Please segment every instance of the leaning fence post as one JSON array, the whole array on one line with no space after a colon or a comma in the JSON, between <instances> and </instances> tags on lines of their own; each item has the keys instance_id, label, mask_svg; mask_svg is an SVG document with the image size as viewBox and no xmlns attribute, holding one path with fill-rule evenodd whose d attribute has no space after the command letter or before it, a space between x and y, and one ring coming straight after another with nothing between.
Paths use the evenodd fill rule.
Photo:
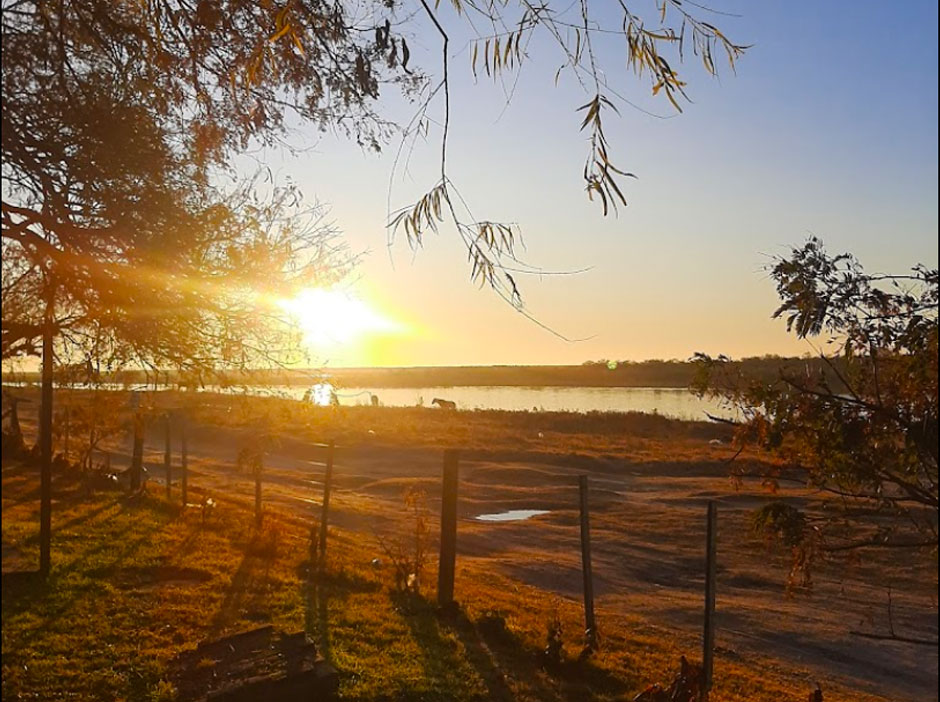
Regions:
<instances>
[{"instance_id":1,"label":"leaning fence post","mask_svg":"<svg viewBox=\"0 0 940 702\"><path fill-rule=\"evenodd\" d=\"M188 500L188 458L187 427L185 417L180 422L181 460L181 478L180 482L181 492L181 501L184 508L186 507Z\"/></svg>"},{"instance_id":2,"label":"leaning fence post","mask_svg":"<svg viewBox=\"0 0 940 702\"><path fill-rule=\"evenodd\" d=\"M703 646L703 675L702 698L707 700L713 682L714 637L715 633L714 622L716 591L716 559L717 515L716 504L709 500L707 512L706 582L705 587L705 608Z\"/></svg>"},{"instance_id":3,"label":"leaning fence post","mask_svg":"<svg viewBox=\"0 0 940 702\"><path fill-rule=\"evenodd\" d=\"M441 608L451 608L454 602L454 590L456 547L458 478L458 451L450 449L444 452L443 466L440 549L438 586L438 603Z\"/></svg>"},{"instance_id":4,"label":"leaning fence post","mask_svg":"<svg viewBox=\"0 0 940 702\"><path fill-rule=\"evenodd\" d=\"M171 466L172 458L171 429L171 415L168 411L165 416L165 444L164 461L166 484L166 497L168 501L171 499L171 486L172 470Z\"/></svg>"},{"instance_id":5,"label":"leaning fence post","mask_svg":"<svg viewBox=\"0 0 940 702\"><path fill-rule=\"evenodd\" d=\"M263 453L258 453L254 467L255 489L255 522L256 528L260 529L263 520L262 501L262 483L263 461Z\"/></svg>"},{"instance_id":6,"label":"leaning fence post","mask_svg":"<svg viewBox=\"0 0 940 702\"><path fill-rule=\"evenodd\" d=\"M326 468L325 472L322 507L319 536L318 549L318 565L320 569L325 568L326 560L327 532L329 517L329 508L333 470L335 442L331 440L327 446Z\"/></svg>"},{"instance_id":7,"label":"leaning fence post","mask_svg":"<svg viewBox=\"0 0 940 702\"><path fill-rule=\"evenodd\" d=\"M580 514L580 527L585 623L585 631L586 645L592 649L596 647L597 639L597 633L594 606L594 599L591 554L588 491L588 479L587 475L580 475L579 480Z\"/></svg>"}]
</instances>

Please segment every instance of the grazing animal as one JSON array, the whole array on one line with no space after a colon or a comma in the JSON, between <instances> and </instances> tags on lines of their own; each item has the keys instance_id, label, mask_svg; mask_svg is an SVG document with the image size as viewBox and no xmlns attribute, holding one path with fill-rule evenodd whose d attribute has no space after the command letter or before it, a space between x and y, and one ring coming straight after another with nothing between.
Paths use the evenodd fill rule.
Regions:
<instances>
[{"instance_id":1,"label":"grazing animal","mask_svg":"<svg viewBox=\"0 0 940 702\"><path fill-rule=\"evenodd\" d=\"M374 394L370 394L370 400L371 406L376 407L380 406L380 402L378 396Z\"/></svg>"},{"instance_id":2,"label":"grazing animal","mask_svg":"<svg viewBox=\"0 0 940 702\"><path fill-rule=\"evenodd\" d=\"M431 403L432 405L436 405L442 409L449 410L456 410L456 402L444 399L438 398L434 398Z\"/></svg>"}]
</instances>

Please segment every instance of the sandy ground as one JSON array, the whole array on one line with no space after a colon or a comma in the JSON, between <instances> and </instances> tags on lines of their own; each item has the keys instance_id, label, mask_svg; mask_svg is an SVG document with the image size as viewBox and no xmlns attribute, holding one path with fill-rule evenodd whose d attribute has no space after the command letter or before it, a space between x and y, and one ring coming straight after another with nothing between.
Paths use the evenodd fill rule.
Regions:
<instances>
[{"instance_id":1,"label":"sandy ground","mask_svg":"<svg viewBox=\"0 0 940 702\"><path fill-rule=\"evenodd\" d=\"M727 466L715 461L635 463L607 458L572 467L538 460L503 462L496 456L469 456L461 458L457 560L497 570L565 597L581 597L577 475L589 473L593 559L598 609L608 612L627 612L688 641L689 651L696 652L702 623L706 504L713 499L719 507L718 627L716 644L722 657L771 660L782 670L823 684L836 679L848 687L894 700L937 701L938 657L936 648L865 639L848 633L851 629L885 633L888 585L893 587L894 627L909 636L937 639L936 574L898 564L889 567L868 562L845 571L817 573L812 592L786 595L787 557L771 552L747 531L748 514L768 496L757 484L736 490L729 484ZM403 508L402 490L415 482L426 487L436 530L440 501L441 451L372 445L337 448L331 522L375 543L374 533L393 529ZM322 486L324 449L287 438L265 456L264 500L314 520L318 516ZM231 496L253 499L253 481L235 468L237 452L251 440L237 431L199 426L190 440L190 485L221 500ZM149 437L145 457L152 480L163 481L162 437L156 432ZM549 512L521 522L481 522L476 516L510 509L541 509ZM113 445L113 466L127 465L130 445ZM806 502L808 494L785 490L781 499Z\"/></svg>"}]
</instances>

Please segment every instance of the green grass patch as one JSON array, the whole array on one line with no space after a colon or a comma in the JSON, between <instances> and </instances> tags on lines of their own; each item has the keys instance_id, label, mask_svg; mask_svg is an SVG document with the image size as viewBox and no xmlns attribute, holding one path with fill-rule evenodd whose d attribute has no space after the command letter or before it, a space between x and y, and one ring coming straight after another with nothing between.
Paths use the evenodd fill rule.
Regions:
<instances>
[{"instance_id":1,"label":"green grass patch","mask_svg":"<svg viewBox=\"0 0 940 702\"><path fill-rule=\"evenodd\" d=\"M211 638L269 623L292 632L304 628L317 640L321 652L340 671L340 697L365 702L385 700L627 700L649 682L670 679L688 645L626 615L600 612L601 651L579 662L582 639L580 604L478 569L472 560L458 568L457 596L463 607L455 618L439 617L430 591L426 596L394 592L389 565L371 565L379 547L366 535L331 530L327 572L319 578L309 579L310 525L284 514L267 513L263 530L256 534L249 511L224 501L204 522L198 510L182 510L150 492L132 499L112 492L86 496L76 487L57 483L54 516L53 569L48 581L5 572L2 596L2 699L51 700L171 700L174 692L166 677L167 663L180 652ZM2 531L5 558L12 553L20 566L38 563L37 506L34 473L4 466ZM805 699L806 684L763 660L736 662L718 659L716 699L735 701ZM546 669L538 655L545 645L547 623L556 615L562 623L566 654L563 664ZM864 699L827 689L827 700Z\"/></svg>"}]
</instances>

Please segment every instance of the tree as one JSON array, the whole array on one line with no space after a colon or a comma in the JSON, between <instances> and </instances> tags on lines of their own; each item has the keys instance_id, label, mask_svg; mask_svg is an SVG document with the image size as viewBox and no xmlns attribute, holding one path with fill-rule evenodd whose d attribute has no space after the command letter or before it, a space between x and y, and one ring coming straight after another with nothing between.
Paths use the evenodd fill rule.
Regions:
<instances>
[{"instance_id":1,"label":"tree","mask_svg":"<svg viewBox=\"0 0 940 702\"><path fill-rule=\"evenodd\" d=\"M96 371L128 365L206 370L280 362L297 349L297 336L276 301L298 287L327 282L343 270L346 263L320 207L305 208L296 190L287 185L260 196L254 180L223 190L209 180L209 168L222 162L205 155L206 141L191 123L180 128L166 102L173 98L173 86L151 84L152 65L133 60L128 43L108 42L101 33L108 22L118 22L110 31L120 35L121 18L107 14L116 4L91 3L50 6L13 3L4 7L2 252L3 256L2 358L42 354L40 570L46 574L50 568L53 365L83 359Z\"/></svg>"},{"instance_id":2,"label":"tree","mask_svg":"<svg viewBox=\"0 0 940 702\"><path fill-rule=\"evenodd\" d=\"M383 0L350 4L328 0L146 0L142 2L11 0L3 4L2 133L3 360L25 355L42 355L41 458L41 570L49 569L53 358L73 363L76 355L97 363L208 369L275 362L297 346L275 300L295 287L315 283L344 269L331 234L314 208L312 227L297 218L301 204L294 188L274 189L271 200L259 198L252 183L221 187L235 172L231 158L253 143L286 143L292 118L342 132L365 147L379 149L395 130L380 112L379 89L390 86L419 101L418 117L403 131L403 139L427 126L427 108L438 95L445 101L439 183L413 207L394 219L414 245L449 216L471 257L471 276L523 309L513 273L532 271L516 259L514 227L489 221L463 222L454 206L458 195L446 171L449 115L448 21L484 19L493 31L476 38L473 67L491 75L518 67L534 32L545 32L561 50L566 65L590 94L582 126L590 135L590 153L583 171L588 194L600 198L605 214L624 196L616 179L628 175L613 165L601 118L616 99L594 52L595 39L612 31L626 42L629 68L651 77L653 93L661 91L677 109L685 86L660 49L692 47L710 73L716 72L713 50L723 49L732 64L743 50L710 24L693 16L679 0L661 0L654 30L622 2L614 30L595 20L585 0L575 12L523 0L451 1L452 17L436 3ZM406 34L423 20L442 38L442 77L436 87L411 61Z\"/></svg>"},{"instance_id":3,"label":"tree","mask_svg":"<svg viewBox=\"0 0 940 702\"><path fill-rule=\"evenodd\" d=\"M757 515L757 526L795 549L798 574L807 575L814 555L853 552L863 549L893 549L936 556L938 541L938 272L919 265L904 275L868 274L851 254L829 255L819 240L812 238L785 258L777 259L771 269L782 302L773 316L785 318L788 329L802 338L822 337L819 356L825 366L807 364L799 371L784 369L776 379L755 379L735 371L728 358L697 355L700 373L696 385L700 393L719 397L738 412L736 436L739 446L753 445L776 452L786 460L784 468L763 475L774 485L782 481L796 481L835 497L826 511L803 512L782 503L771 504Z\"/></svg>"},{"instance_id":4,"label":"tree","mask_svg":"<svg viewBox=\"0 0 940 702\"><path fill-rule=\"evenodd\" d=\"M643 16L627 2L531 2L527 0L435 0L373 0L358 4L323 0L194 0L149 0L139 3L112 3L90 0L56 4L34 0L12 0L4 5L4 128L20 151L32 149L38 159L31 166L45 170L77 154L67 137L49 143L39 138L50 101L74 109L93 99L99 109L92 117L100 130L108 124L112 97L98 94L112 85L135 107L120 121L142 146L146 137L135 122L147 116L169 139L175 153L185 152L191 159L189 178L204 179L253 141L287 143L289 122L296 119L339 131L367 148L378 149L397 133L403 143L429 131L433 122L427 110L442 100L440 180L413 205L392 214L390 237L402 230L414 247L445 221L453 226L469 253L472 279L489 286L524 312L515 275L542 272L517 259L518 228L513 224L472 218L448 172L447 142L450 113L449 44L451 33L471 37L471 71L496 78L518 71L530 60L530 46L554 46L562 63L555 76L570 75L585 92L582 128L588 135L589 151L582 170L586 191L608 213L627 201L619 178L632 176L616 166L604 127L605 115L632 104L610 79L624 70L604 65L602 50L607 42L621 42L628 70L649 80L650 90L680 111L687 83L675 68L691 50L709 74L717 74L722 54L731 68L747 47L732 41L707 18L724 13L678 0L656 0L653 16ZM407 38L430 29L441 38L441 64L436 76L429 68L413 65ZM419 103L413 119L400 129L381 114L390 87ZM57 88L48 99L36 93L37 86ZM125 154L110 152L115 168ZM82 134L93 147L100 135Z\"/></svg>"}]
</instances>

